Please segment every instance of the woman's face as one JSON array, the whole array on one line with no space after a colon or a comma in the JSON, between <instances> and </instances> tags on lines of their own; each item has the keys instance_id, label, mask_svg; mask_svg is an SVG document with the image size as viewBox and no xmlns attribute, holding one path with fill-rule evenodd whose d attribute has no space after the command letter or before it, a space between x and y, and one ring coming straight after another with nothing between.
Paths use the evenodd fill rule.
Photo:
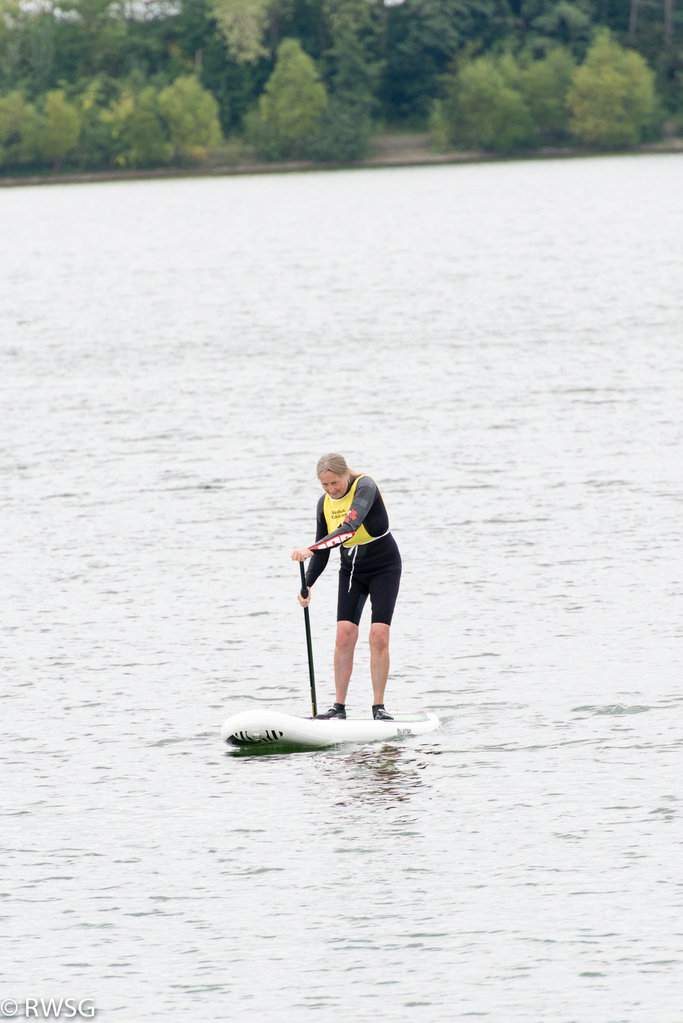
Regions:
<instances>
[{"instance_id":1,"label":"woman's face","mask_svg":"<svg viewBox=\"0 0 683 1023\"><path fill-rule=\"evenodd\" d=\"M332 472L326 471L321 474L319 478L321 485L328 495L334 500L338 500L346 494L349 485L350 475L339 476Z\"/></svg>"}]
</instances>

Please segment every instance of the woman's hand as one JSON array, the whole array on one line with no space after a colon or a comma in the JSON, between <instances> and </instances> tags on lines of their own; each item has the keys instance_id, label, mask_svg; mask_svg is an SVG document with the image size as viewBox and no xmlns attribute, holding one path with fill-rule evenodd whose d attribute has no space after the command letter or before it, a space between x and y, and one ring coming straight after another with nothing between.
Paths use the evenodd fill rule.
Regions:
<instances>
[{"instance_id":1,"label":"woman's hand","mask_svg":"<svg viewBox=\"0 0 683 1023\"><path fill-rule=\"evenodd\" d=\"M310 549L296 549L291 556L292 560L299 562L303 562L314 555ZM308 590L308 594L306 598L302 597L301 592L298 593L298 599L301 606L306 608L309 604L311 599L311 589L309 585Z\"/></svg>"}]
</instances>

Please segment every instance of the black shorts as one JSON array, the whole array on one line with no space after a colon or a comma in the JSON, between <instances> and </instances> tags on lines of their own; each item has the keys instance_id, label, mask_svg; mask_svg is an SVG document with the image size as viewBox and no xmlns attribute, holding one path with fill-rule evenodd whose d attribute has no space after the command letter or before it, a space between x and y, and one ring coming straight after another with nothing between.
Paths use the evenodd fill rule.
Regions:
<instances>
[{"instance_id":1,"label":"black shorts","mask_svg":"<svg viewBox=\"0 0 683 1023\"><path fill-rule=\"evenodd\" d=\"M360 568L356 567L352 573L343 562L339 574L337 621L351 621L358 626L368 595L371 600L372 613L371 622L391 625L394 609L399 590L401 574L401 559L393 537L386 537L386 543L378 541L382 546L383 561L371 571L363 571L364 565Z\"/></svg>"}]
</instances>

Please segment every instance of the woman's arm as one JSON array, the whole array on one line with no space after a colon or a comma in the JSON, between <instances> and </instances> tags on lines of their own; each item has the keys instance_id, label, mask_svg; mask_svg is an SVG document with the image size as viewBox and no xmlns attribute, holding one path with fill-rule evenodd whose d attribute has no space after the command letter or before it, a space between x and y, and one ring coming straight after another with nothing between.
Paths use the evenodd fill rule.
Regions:
<instances>
[{"instance_id":1,"label":"woman's arm","mask_svg":"<svg viewBox=\"0 0 683 1023\"><path fill-rule=\"evenodd\" d=\"M294 551L291 556L293 560L302 562L311 557L311 562L306 573L306 586L310 588L324 570L329 560L329 550L316 551L310 548L301 548ZM325 494L319 500L317 507L316 520L316 542L324 538L327 528L323 510ZM305 607L310 601L310 591L308 598L302 598L299 593L300 603ZM314 543L311 547L316 548Z\"/></svg>"},{"instance_id":2,"label":"woman's arm","mask_svg":"<svg viewBox=\"0 0 683 1023\"><path fill-rule=\"evenodd\" d=\"M310 552L311 560L306 572L306 584L309 588L317 580L327 566L329 559L329 550L324 548L316 551L316 546L325 536L327 532L327 525L324 514L324 504L325 494L320 497L317 507L316 522L316 542L309 548Z\"/></svg>"}]
</instances>

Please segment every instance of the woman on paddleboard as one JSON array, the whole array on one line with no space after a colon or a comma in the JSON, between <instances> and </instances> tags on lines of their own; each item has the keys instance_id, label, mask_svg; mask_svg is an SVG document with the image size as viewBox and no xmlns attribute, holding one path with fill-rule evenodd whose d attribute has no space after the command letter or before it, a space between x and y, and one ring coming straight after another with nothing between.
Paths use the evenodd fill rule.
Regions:
<instances>
[{"instance_id":1,"label":"woman on paddleboard","mask_svg":"<svg viewBox=\"0 0 683 1023\"><path fill-rule=\"evenodd\" d=\"M393 720L384 707L384 695L389 669L389 638L391 621L399 588L402 564L398 547L390 532L387 510L377 485L369 476L352 471L340 454L328 454L318 460L317 475L325 492L318 501L316 540L310 547L294 550L291 559L300 562L312 558L305 577L309 596L297 598L304 608L310 603L312 586L326 567L331 548L340 547L340 561L336 639L334 659L336 701L330 710L316 716L320 718L346 718L345 707L360 619L368 594L371 600L372 620L369 636L373 693L373 718L381 720Z\"/></svg>"}]
</instances>

